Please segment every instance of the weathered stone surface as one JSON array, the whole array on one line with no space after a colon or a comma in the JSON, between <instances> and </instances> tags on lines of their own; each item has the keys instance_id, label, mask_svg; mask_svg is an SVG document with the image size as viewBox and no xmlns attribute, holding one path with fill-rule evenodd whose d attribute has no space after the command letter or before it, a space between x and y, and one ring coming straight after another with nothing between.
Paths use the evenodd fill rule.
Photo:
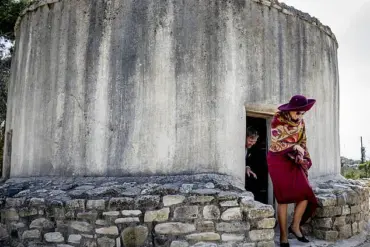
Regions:
<instances>
[{"instance_id":1,"label":"weathered stone surface","mask_svg":"<svg viewBox=\"0 0 370 247\"><path fill-rule=\"evenodd\" d=\"M256 207L256 200L255 202L254 197L248 196L246 197L242 197L240 200L240 206L243 211L247 213L251 209Z\"/></svg>"},{"instance_id":2,"label":"weathered stone surface","mask_svg":"<svg viewBox=\"0 0 370 247\"><path fill-rule=\"evenodd\" d=\"M116 242L115 239L111 239L107 237L97 238L97 243L98 247L115 247Z\"/></svg>"},{"instance_id":3,"label":"weathered stone surface","mask_svg":"<svg viewBox=\"0 0 370 247\"><path fill-rule=\"evenodd\" d=\"M350 207L347 205L346 205L342 207L342 215L349 215L350 213Z\"/></svg>"},{"instance_id":4,"label":"weathered stone surface","mask_svg":"<svg viewBox=\"0 0 370 247\"><path fill-rule=\"evenodd\" d=\"M271 205L267 205L257 202L256 201L255 205L256 206L249 209L247 214L248 218L252 220L255 219L260 218L264 218L273 217L274 215L274 210L272 206Z\"/></svg>"},{"instance_id":5,"label":"weathered stone surface","mask_svg":"<svg viewBox=\"0 0 370 247\"><path fill-rule=\"evenodd\" d=\"M174 235L185 234L193 232L196 230L195 226L192 224L183 223L177 222L167 222L169 223L165 223L157 224L155 227L155 232L159 234L170 235Z\"/></svg>"},{"instance_id":6,"label":"weathered stone surface","mask_svg":"<svg viewBox=\"0 0 370 247\"><path fill-rule=\"evenodd\" d=\"M23 240L34 240L39 239L41 238L41 234L39 230L35 229L36 230L27 230L23 232L22 237Z\"/></svg>"},{"instance_id":7,"label":"weathered stone surface","mask_svg":"<svg viewBox=\"0 0 370 247\"><path fill-rule=\"evenodd\" d=\"M133 209L135 204L135 202L133 198L127 197L119 197L115 198L111 198L108 206L109 210L122 210Z\"/></svg>"},{"instance_id":8,"label":"weathered stone surface","mask_svg":"<svg viewBox=\"0 0 370 247\"><path fill-rule=\"evenodd\" d=\"M172 241L170 247L188 247L189 245L189 243L185 241Z\"/></svg>"},{"instance_id":9,"label":"weathered stone surface","mask_svg":"<svg viewBox=\"0 0 370 247\"><path fill-rule=\"evenodd\" d=\"M112 226L108 227L98 228L95 230L96 234L105 235L113 236L117 236L119 235L118 228L115 226Z\"/></svg>"},{"instance_id":10,"label":"weathered stone surface","mask_svg":"<svg viewBox=\"0 0 370 247\"><path fill-rule=\"evenodd\" d=\"M346 216L338 216L340 217L335 217L334 222L334 224L332 225L337 226L344 226L346 223Z\"/></svg>"},{"instance_id":11,"label":"weathered stone surface","mask_svg":"<svg viewBox=\"0 0 370 247\"><path fill-rule=\"evenodd\" d=\"M264 229L262 230L252 230L249 232L249 236L252 241L256 242L256 241L273 240L274 236L274 230L272 229Z\"/></svg>"},{"instance_id":12,"label":"weathered stone surface","mask_svg":"<svg viewBox=\"0 0 370 247\"><path fill-rule=\"evenodd\" d=\"M194 219L198 218L198 213L199 209L198 206L182 206L180 207L176 207L174 211L174 219L178 220L179 219L185 220L186 219Z\"/></svg>"},{"instance_id":13,"label":"weathered stone surface","mask_svg":"<svg viewBox=\"0 0 370 247\"><path fill-rule=\"evenodd\" d=\"M1 218L6 220L13 221L18 221L19 219L19 215L16 209L12 208L1 212Z\"/></svg>"},{"instance_id":14,"label":"weathered stone surface","mask_svg":"<svg viewBox=\"0 0 370 247\"><path fill-rule=\"evenodd\" d=\"M170 209L168 208L164 208L159 210L153 211L146 211L144 217L144 222L152 222L154 221L159 222L163 222L168 220L169 216Z\"/></svg>"},{"instance_id":15,"label":"weathered stone surface","mask_svg":"<svg viewBox=\"0 0 370 247\"><path fill-rule=\"evenodd\" d=\"M213 196L191 196L186 199L187 204L188 203L193 204L193 203L202 204L208 203L213 201L216 198Z\"/></svg>"},{"instance_id":16,"label":"weathered stone surface","mask_svg":"<svg viewBox=\"0 0 370 247\"><path fill-rule=\"evenodd\" d=\"M206 205L203 209L203 215L204 219L219 219L220 217L220 209L215 205Z\"/></svg>"},{"instance_id":17,"label":"weathered stone surface","mask_svg":"<svg viewBox=\"0 0 370 247\"><path fill-rule=\"evenodd\" d=\"M352 224L352 235L354 235L358 234L359 230L358 224L359 223L355 222Z\"/></svg>"},{"instance_id":18,"label":"weathered stone surface","mask_svg":"<svg viewBox=\"0 0 370 247\"><path fill-rule=\"evenodd\" d=\"M89 210L105 210L106 206L106 204L105 200L88 200L86 204L86 208Z\"/></svg>"},{"instance_id":19,"label":"weathered stone surface","mask_svg":"<svg viewBox=\"0 0 370 247\"><path fill-rule=\"evenodd\" d=\"M121 238L119 237L117 238L116 239L116 247L121 247Z\"/></svg>"},{"instance_id":20,"label":"weathered stone surface","mask_svg":"<svg viewBox=\"0 0 370 247\"><path fill-rule=\"evenodd\" d=\"M64 238L62 234L59 232L48 232L50 233L45 233L44 236L45 241L49 243L60 243L64 242Z\"/></svg>"},{"instance_id":21,"label":"weathered stone surface","mask_svg":"<svg viewBox=\"0 0 370 247\"><path fill-rule=\"evenodd\" d=\"M33 220L30 225L30 229L51 229L55 227L54 223L47 219L43 218L39 218L34 220Z\"/></svg>"},{"instance_id":22,"label":"weathered stone surface","mask_svg":"<svg viewBox=\"0 0 370 247\"><path fill-rule=\"evenodd\" d=\"M339 234L339 238L342 239L346 239L352 236L352 228L350 224L345 225L340 227L338 227Z\"/></svg>"},{"instance_id":23,"label":"weathered stone surface","mask_svg":"<svg viewBox=\"0 0 370 247\"><path fill-rule=\"evenodd\" d=\"M316 211L316 216L319 217L327 217L340 216L342 213L342 207L340 206L336 206L334 207L328 207L318 208Z\"/></svg>"},{"instance_id":24,"label":"weathered stone surface","mask_svg":"<svg viewBox=\"0 0 370 247\"><path fill-rule=\"evenodd\" d=\"M226 210L226 211L222 213L221 218L222 220L227 221L231 221L236 220L234 221L242 220L242 217L241 210L238 206L237 208L230 208Z\"/></svg>"},{"instance_id":25,"label":"weathered stone surface","mask_svg":"<svg viewBox=\"0 0 370 247\"><path fill-rule=\"evenodd\" d=\"M225 233L221 235L221 240L224 241L241 241L245 239L245 235L243 234L235 234L229 233Z\"/></svg>"},{"instance_id":26,"label":"weathered stone surface","mask_svg":"<svg viewBox=\"0 0 370 247\"><path fill-rule=\"evenodd\" d=\"M220 245L215 244L217 243L207 242L199 242L195 244L190 247L217 247Z\"/></svg>"},{"instance_id":27,"label":"weathered stone surface","mask_svg":"<svg viewBox=\"0 0 370 247\"><path fill-rule=\"evenodd\" d=\"M148 236L148 234L149 232L147 227L145 226L138 226L134 227L128 227L123 230L121 234L122 242L123 242L123 246L127 247L131 247L142 246L145 242Z\"/></svg>"},{"instance_id":28,"label":"weathered stone surface","mask_svg":"<svg viewBox=\"0 0 370 247\"><path fill-rule=\"evenodd\" d=\"M275 247L275 245L274 241L262 241L257 243L257 247Z\"/></svg>"},{"instance_id":29,"label":"weathered stone surface","mask_svg":"<svg viewBox=\"0 0 370 247\"><path fill-rule=\"evenodd\" d=\"M78 244L76 245L80 244L82 237L81 235L77 234L72 234L68 236L68 241L66 242L73 244Z\"/></svg>"},{"instance_id":30,"label":"weathered stone surface","mask_svg":"<svg viewBox=\"0 0 370 247\"><path fill-rule=\"evenodd\" d=\"M38 214L38 210L35 208L21 208L23 209L19 209L19 216L21 217L25 217L34 216Z\"/></svg>"},{"instance_id":31,"label":"weathered stone surface","mask_svg":"<svg viewBox=\"0 0 370 247\"><path fill-rule=\"evenodd\" d=\"M85 200L83 199L74 199L76 200L71 200L66 202L66 209L69 210L85 210Z\"/></svg>"},{"instance_id":32,"label":"weathered stone surface","mask_svg":"<svg viewBox=\"0 0 370 247\"><path fill-rule=\"evenodd\" d=\"M238 204L237 200L233 200L231 201L226 201L220 202L220 206L223 207L235 207L240 205Z\"/></svg>"},{"instance_id":33,"label":"weathered stone surface","mask_svg":"<svg viewBox=\"0 0 370 247\"><path fill-rule=\"evenodd\" d=\"M0 241L3 240L4 240L8 239L9 235L7 231L6 226L0 223Z\"/></svg>"},{"instance_id":34,"label":"weathered stone surface","mask_svg":"<svg viewBox=\"0 0 370 247\"><path fill-rule=\"evenodd\" d=\"M355 205L350 207L351 214L361 213L359 212L361 212L361 208L360 205Z\"/></svg>"},{"instance_id":35,"label":"weathered stone surface","mask_svg":"<svg viewBox=\"0 0 370 247\"><path fill-rule=\"evenodd\" d=\"M215 195L219 193L220 191L216 189L195 189L197 190L192 190L192 193L200 195Z\"/></svg>"},{"instance_id":36,"label":"weathered stone surface","mask_svg":"<svg viewBox=\"0 0 370 247\"><path fill-rule=\"evenodd\" d=\"M276 219L274 218L263 218L265 219L260 219L255 221L254 220L255 224L252 224L258 229L270 229L274 228L276 221Z\"/></svg>"},{"instance_id":37,"label":"weathered stone surface","mask_svg":"<svg viewBox=\"0 0 370 247\"><path fill-rule=\"evenodd\" d=\"M139 218L137 217L128 217L126 218L119 218L115 220L115 224L120 224L134 222L140 222Z\"/></svg>"},{"instance_id":38,"label":"weathered stone surface","mask_svg":"<svg viewBox=\"0 0 370 247\"><path fill-rule=\"evenodd\" d=\"M229 233L238 232L245 232L249 230L250 228L250 227L249 223L240 221L237 221L233 222L221 222L216 224L216 230L219 232L225 232Z\"/></svg>"},{"instance_id":39,"label":"weathered stone surface","mask_svg":"<svg viewBox=\"0 0 370 247\"><path fill-rule=\"evenodd\" d=\"M67 244L58 244L55 246L60 247L74 247L74 246Z\"/></svg>"},{"instance_id":40,"label":"weathered stone surface","mask_svg":"<svg viewBox=\"0 0 370 247\"><path fill-rule=\"evenodd\" d=\"M220 235L218 233L210 232L204 232L202 233L194 233L186 236L187 241L188 240L201 241L205 241L220 240Z\"/></svg>"},{"instance_id":41,"label":"weathered stone surface","mask_svg":"<svg viewBox=\"0 0 370 247\"><path fill-rule=\"evenodd\" d=\"M163 204L165 207L179 204L183 203L185 199L185 196L179 195L168 195L163 197Z\"/></svg>"},{"instance_id":42,"label":"weathered stone surface","mask_svg":"<svg viewBox=\"0 0 370 247\"><path fill-rule=\"evenodd\" d=\"M142 211L138 210L125 210L121 211L121 214L126 217L140 216L142 213Z\"/></svg>"},{"instance_id":43,"label":"weathered stone surface","mask_svg":"<svg viewBox=\"0 0 370 247\"><path fill-rule=\"evenodd\" d=\"M362 220L362 222L361 220L358 224L359 231L360 233L364 231L366 226L366 222Z\"/></svg>"},{"instance_id":44,"label":"weathered stone surface","mask_svg":"<svg viewBox=\"0 0 370 247\"><path fill-rule=\"evenodd\" d=\"M180 188L180 192L183 193L189 193L191 190L192 192L192 190L194 186L194 184L182 184Z\"/></svg>"},{"instance_id":45,"label":"weathered stone surface","mask_svg":"<svg viewBox=\"0 0 370 247\"><path fill-rule=\"evenodd\" d=\"M318 219L314 219L314 223L313 221L314 227L323 228L331 229L333 225L333 223L332 218L316 218Z\"/></svg>"},{"instance_id":46,"label":"weathered stone surface","mask_svg":"<svg viewBox=\"0 0 370 247\"><path fill-rule=\"evenodd\" d=\"M213 232L215 230L215 226L213 221L201 221L203 222L198 222L196 223L196 227L197 231L204 232Z\"/></svg>"},{"instance_id":47,"label":"weathered stone surface","mask_svg":"<svg viewBox=\"0 0 370 247\"><path fill-rule=\"evenodd\" d=\"M95 221L97 219L98 215L99 214L95 211L91 211L89 212L83 212L77 213L77 218L80 219L92 221Z\"/></svg>"},{"instance_id":48,"label":"weathered stone surface","mask_svg":"<svg viewBox=\"0 0 370 247\"><path fill-rule=\"evenodd\" d=\"M218 198L220 201L229 200L235 200L239 198L239 193L231 191L222 191L218 194Z\"/></svg>"},{"instance_id":49,"label":"weathered stone surface","mask_svg":"<svg viewBox=\"0 0 370 247\"><path fill-rule=\"evenodd\" d=\"M332 194L328 194L330 195L323 195L317 196L317 198L322 205L322 206L326 207L331 206L336 206L337 204L337 199L336 195Z\"/></svg>"},{"instance_id":50,"label":"weathered stone surface","mask_svg":"<svg viewBox=\"0 0 370 247\"><path fill-rule=\"evenodd\" d=\"M6 198L6 202L5 206L9 208L17 208L23 206L25 203L25 198Z\"/></svg>"},{"instance_id":51,"label":"weathered stone surface","mask_svg":"<svg viewBox=\"0 0 370 247\"><path fill-rule=\"evenodd\" d=\"M160 196L154 195L142 195L135 200L135 209L140 209L149 210L154 209L158 207L160 203Z\"/></svg>"},{"instance_id":52,"label":"weathered stone surface","mask_svg":"<svg viewBox=\"0 0 370 247\"><path fill-rule=\"evenodd\" d=\"M110 211L106 212L103 212L103 216L105 220L106 219L108 221L113 221L118 218L120 214L119 211Z\"/></svg>"},{"instance_id":53,"label":"weathered stone surface","mask_svg":"<svg viewBox=\"0 0 370 247\"><path fill-rule=\"evenodd\" d=\"M32 207L38 207L45 206L45 199L43 198L31 198L29 204Z\"/></svg>"},{"instance_id":54,"label":"weathered stone surface","mask_svg":"<svg viewBox=\"0 0 370 247\"><path fill-rule=\"evenodd\" d=\"M93 231L93 226L90 224L86 222L72 221L69 226L70 226L70 228L78 232L87 233L89 233Z\"/></svg>"},{"instance_id":55,"label":"weathered stone surface","mask_svg":"<svg viewBox=\"0 0 370 247\"><path fill-rule=\"evenodd\" d=\"M95 221L95 224L98 226L106 226L110 223L109 222L105 220L101 220L99 219Z\"/></svg>"}]
</instances>

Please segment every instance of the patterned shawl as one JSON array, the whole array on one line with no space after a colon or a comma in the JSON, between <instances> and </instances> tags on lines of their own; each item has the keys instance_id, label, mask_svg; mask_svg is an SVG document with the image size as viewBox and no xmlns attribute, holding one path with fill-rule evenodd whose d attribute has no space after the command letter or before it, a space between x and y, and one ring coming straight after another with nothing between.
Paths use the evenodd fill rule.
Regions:
<instances>
[{"instance_id":1,"label":"patterned shawl","mask_svg":"<svg viewBox=\"0 0 370 247\"><path fill-rule=\"evenodd\" d=\"M303 119L299 121L293 121L290 116L289 112L277 112L274 117L271 124L271 143L269 151L273 153L287 155L292 159L294 159L297 164L301 165L307 176L307 171L311 166L311 161L309 153L307 149L306 143L306 139L305 124ZM293 150L293 146L299 144L305 151L304 156Z\"/></svg>"}]
</instances>

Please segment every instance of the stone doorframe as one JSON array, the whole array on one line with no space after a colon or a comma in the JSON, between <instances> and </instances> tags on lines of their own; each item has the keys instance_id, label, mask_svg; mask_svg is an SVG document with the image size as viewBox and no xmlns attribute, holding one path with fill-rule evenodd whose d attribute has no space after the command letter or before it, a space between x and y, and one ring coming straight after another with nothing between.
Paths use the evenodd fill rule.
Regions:
<instances>
[{"instance_id":1,"label":"stone doorframe","mask_svg":"<svg viewBox=\"0 0 370 247\"><path fill-rule=\"evenodd\" d=\"M257 118L262 118L266 120L267 136L267 145L269 145L270 141L270 127L272 118L276 112L277 110L277 105L265 104L246 104L245 106L246 112L246 116ZM276 212L277 207L276 209L277 204L274 198L272 182L270 177L268 174L268 204L273 206Z\"/></svg>"}]
</instances>

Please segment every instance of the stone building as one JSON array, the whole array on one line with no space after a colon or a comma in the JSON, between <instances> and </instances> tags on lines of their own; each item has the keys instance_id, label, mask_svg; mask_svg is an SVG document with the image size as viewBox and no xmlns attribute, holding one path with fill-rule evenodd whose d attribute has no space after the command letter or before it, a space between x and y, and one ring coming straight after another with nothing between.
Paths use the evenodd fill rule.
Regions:
<instances>
[{"instance_id":1,"label":"stone building","mask_svg":"<svg viewBox=\"0 0 370 247\"><path fill-rule=\"evenodd\" d=\"M286 102L295 93L317 98L317 104L307 117L308 144L314 163L310 176L325 181L340 174L339 142L339 85L337 59L337 42L333 33L316 19L285 4L266 0L209 0L205 1L155 0L39 0L22 12L16 26L16 44L9 90L3 178L9 178L1 188L4 195L2 226L9 234L8 239L12 245L47 243L96 246L188 246L204 240L215 243L245 243L249 246L273 246L274 202L271 184L266 183L266 204L252 200L254 196L244 190L244 149L246 124L256 125L262 133L261 148L268 146L269 123L277 105ZM350 204L344 198L340 205L332 189L337 185L336 180L325 183L326 188L318 187L317 192L325 194L320 198L331 214L336 207L335 215L322 212L315 236L334 240L350 228L351 236L363 228L365 215L355 210L369 208L364 201L369 199L364 188L353 182L343 181L351 194L350 185L359 188ZM333 226L339 216L343 223Z\"/></svg>"}]
</instances>

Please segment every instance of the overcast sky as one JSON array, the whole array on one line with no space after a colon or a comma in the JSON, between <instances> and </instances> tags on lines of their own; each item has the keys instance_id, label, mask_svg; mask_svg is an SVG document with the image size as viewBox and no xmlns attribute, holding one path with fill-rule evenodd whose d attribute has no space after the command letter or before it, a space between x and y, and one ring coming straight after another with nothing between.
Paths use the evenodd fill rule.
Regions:
<instances>
[{"instance_id":1,"label":"overcast sky","mask_svg":"<svg viewBox=\"0 0 370 247\"><path fill-rule=\"evenodd\" d=\"M341 155L349 158L360 159L360 136L363 136L364 144L367 149L367 155L370 160L370 52L370 0L284 0L283 2L311 15L317 17L324 25L328 25L332 30L336 36L339 44L338 52L340 81L340 126L341 148Z\"/></svg>"}]
</instances>

